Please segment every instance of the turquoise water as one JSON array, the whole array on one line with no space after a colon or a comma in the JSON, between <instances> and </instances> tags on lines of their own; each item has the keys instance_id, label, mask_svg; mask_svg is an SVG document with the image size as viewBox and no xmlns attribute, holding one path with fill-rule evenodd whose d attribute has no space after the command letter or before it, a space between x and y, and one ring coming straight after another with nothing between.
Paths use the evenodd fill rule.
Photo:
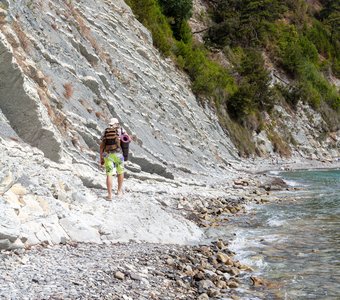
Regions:
<instances>
[{"instance_id":1,"label":"turquoise water","mask_svg":"<svg viewBox=\"0 0 340 300\"><path fill-rule=\"evenodd\" d=\"M232 249L238 253L237 258L253 267L255 271L252 275L263 278L274 284L272 288L267 290L255 289L253 295L247 295L243 299L340 299L340 170L330 170L326 171L301 171L277 174L297 189L293 191L278 192L283 199L281 203L273 203L265 205L258 205L250 207L250 215L243 217L237 221L236 238L232 245Z\"/></svg>"}]
</instances>

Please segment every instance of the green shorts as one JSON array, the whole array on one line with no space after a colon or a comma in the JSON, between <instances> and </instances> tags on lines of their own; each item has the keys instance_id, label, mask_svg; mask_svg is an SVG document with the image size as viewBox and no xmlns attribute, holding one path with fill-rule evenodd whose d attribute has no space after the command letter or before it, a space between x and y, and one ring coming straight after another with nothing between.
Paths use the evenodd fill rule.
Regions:
<instances>
[{"instance_id":1,"label":"green shorts","mask_svg":"<svg viewBox=\"0 0 340 300\"><path fill-rule=\"evenodd\" d=\"M111 176L117 173L119 175L124 173L124 158L122 154L120 153L107 153L109 154L104 154L104 164L106 172L107 175L111 175Z\"/></svg>"}]
</instances>

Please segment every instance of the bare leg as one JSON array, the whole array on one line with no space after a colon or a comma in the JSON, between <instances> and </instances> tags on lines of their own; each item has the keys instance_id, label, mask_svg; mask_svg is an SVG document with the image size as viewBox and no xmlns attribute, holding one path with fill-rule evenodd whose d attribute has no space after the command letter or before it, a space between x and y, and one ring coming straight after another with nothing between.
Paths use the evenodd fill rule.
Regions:
<instances>
[{"instance_id":1,"label":"bare leg","mask_svg":"<svg viewBox=\"0 0 340 300\"><path fill-rule=\"evenodd\" d=\"M112 199L112 177L111 175L107 175L106 181L108 194L108 199Z\"/></svg>"},{"instance_id":2,"label":"bare leg","mask_svg":"<svg viewBox=\"0 0 340 300\"><path fill-rule=\"evenodd\" d=\"M117 193L118 196L122 196L123 195L122 186L123 186L124 174L121 174L117 175L118 184Z\"/></svg>"}]
</instances>

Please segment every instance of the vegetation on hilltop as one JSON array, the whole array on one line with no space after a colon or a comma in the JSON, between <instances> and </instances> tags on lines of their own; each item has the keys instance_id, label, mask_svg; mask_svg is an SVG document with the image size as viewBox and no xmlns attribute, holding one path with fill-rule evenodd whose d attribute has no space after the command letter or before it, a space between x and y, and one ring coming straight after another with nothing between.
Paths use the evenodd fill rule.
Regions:
<instances>
[{"instance_id":1,"label":"vegetation on hilltop","mask_svg":"<svg viewBox=\"0 0 340 300\"><path fill-rule=\"evenodd\" d=\"M229 131L234 142L239 148L241 154L248 155L256 151L249 134L253 130L259 131L263 129L263 113L270 113L275 103L284 101L293 108L301 101L308 103L315 109L321 112L329 126L328 130L338 130L340 125L340 94L328 79L332 76L340 77L340 2L336 0L307 1L301 0L207 0L211 25L206 32L203 45L195 42L187 21L191 17L192 7L192 0L127 0L137 17L152 33L155 45L164 55L172 57L179 67L188 73L192 81L193 90L200 99L207 99L216 109L222 123ZM273 86L263 57L268 58L276 67L285 71L291 83ZM222 52L230 63L228 68L210 58L211 51L217 50ZM282 143L284 151L277 150L280 154L288 153L286 144ZM277 141L278 137L271 132L270 136Z\"/></svg>"}]
</instances>

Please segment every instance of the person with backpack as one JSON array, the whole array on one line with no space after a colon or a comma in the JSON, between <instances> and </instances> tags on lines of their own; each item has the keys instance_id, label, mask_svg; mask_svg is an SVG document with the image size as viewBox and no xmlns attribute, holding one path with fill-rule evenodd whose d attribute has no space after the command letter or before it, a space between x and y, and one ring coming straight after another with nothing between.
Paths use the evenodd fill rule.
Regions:
<instances>
[{"instance_id":1,"label":"person with backpack","mask_svg":"<svg viewBox=\"0 0 340 300\"><path fill-rule=\"evenodd\" d=\"M117 173L117 179L118 183L117 190L117 194L120 198L123 194L123 189L122 191L124 176L124 157L122 151L121 141L120 136L121 138L123 132L120 126L117 118L112 118L110 121L101 138L100 149L100 165L105 167L106 175L107 175L106 182L108 194L106 200L112 200L112 176Z\"/></svg>"}]
</instances>

